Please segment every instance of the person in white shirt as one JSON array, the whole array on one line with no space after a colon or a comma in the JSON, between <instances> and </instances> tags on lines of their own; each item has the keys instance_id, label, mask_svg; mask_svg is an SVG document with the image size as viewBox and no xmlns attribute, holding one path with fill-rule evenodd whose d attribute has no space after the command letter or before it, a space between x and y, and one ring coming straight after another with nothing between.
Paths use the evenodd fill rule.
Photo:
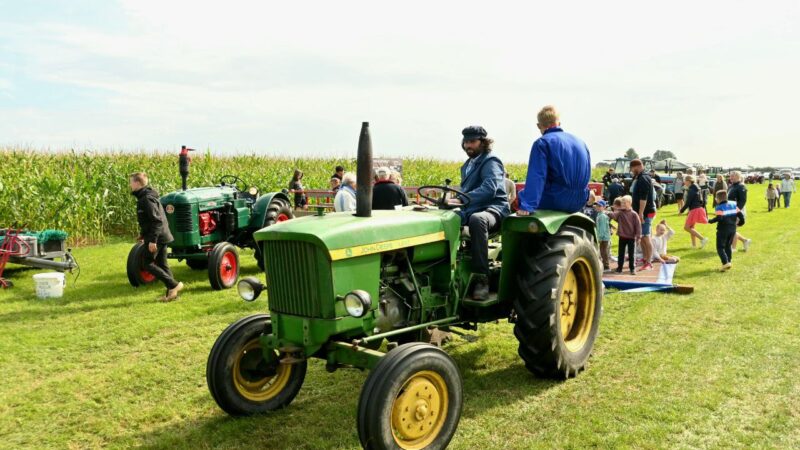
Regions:
<instances>
[{"instance_id":1,"label":"person in white shirt","mask_svg":"<svg viewBox=\"0 0 800 450\"><path fill-rule=\"evenodd\" d=\"M350 171L342 176L342 183L334 199L334 208L335 212L356 211L356 175Z\"/></svg>"},{"instance_id":2,"label":"person in white shirt","mask_svg":"<svg viewBox=\"0 0 800 450\"><path fill-rule=\"evenodd\" d=\"M676 256L669 255L667 251L667 242L674 236L675 231L667 225L666 220L661 220L661 222L656 226L655 233L651 238L653 250L653 261L662 263L673 264L679 262L680 258Z\"/></svg>"},{"instance_id":3,"label":"person in white shirt","mask_svg":"<svg viewBox=\"0 0 800 450\"><path fill-rule=\"evenodd\" d=\"M796 188L795 183L790 174L784 174L780 187L780 192L783 197L784 202L784 208L789 208L790 204L791 197L793 192L796 192Z\"/></svg>"}]
</instances>

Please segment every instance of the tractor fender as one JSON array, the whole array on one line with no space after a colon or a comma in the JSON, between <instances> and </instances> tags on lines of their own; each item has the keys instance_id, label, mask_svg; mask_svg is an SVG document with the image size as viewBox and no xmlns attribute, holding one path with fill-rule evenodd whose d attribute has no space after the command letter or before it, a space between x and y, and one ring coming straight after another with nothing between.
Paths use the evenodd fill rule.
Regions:
<instances>
[{"instance_id":1,"label":"tractor fender","mask_svg":"<svg viewBox=\"0 0 800 450\"><path fill-rule=\"evenodd\" d=\"M511 301L516 297L518 290L515 273L519 270L524 270L521 263L522 250L532 235L553 235L558 233L563 227L570 226L580 227L596 238L595 222L589 217L581 213L567 213L556 211L537 211L529 216L511 216L504 219L502 226L502 266L498 296L501 301Z\"/></svg>"},{"instance_id":2,"label":"tractor fender","mask_svg":"<svg viewBox=\"0 0 800 450\"><path fill-rule=\"evenodd\" d=\"M253 206L249 229L260 229L265 226L266 214L270 203L276 198L281 198L291 203L288 195L282 192L273 192L262 195L258 198Z\"/></svg>"},{"instance_id":3,"label":"tractor fender","mask_svg":"<svg viewBox=\"0 0 800 450\"><path fill-rule=\"evenodd\" d=\"M595 222L589 217L581 213L566 213L558 211L538 211L529 216L512 216L505 219L502 227L504 236L508 233L540 233L555 234L566 225L577 226L584 229L592 235L595 235Z\"/></svg>"}]
</instances>

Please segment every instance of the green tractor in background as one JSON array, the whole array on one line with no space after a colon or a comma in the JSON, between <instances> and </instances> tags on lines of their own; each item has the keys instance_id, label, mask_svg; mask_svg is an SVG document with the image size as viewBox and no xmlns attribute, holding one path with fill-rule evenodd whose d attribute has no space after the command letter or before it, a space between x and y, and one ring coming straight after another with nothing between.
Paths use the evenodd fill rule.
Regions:
<instances>
[{"instance_id":1,"label":"green tractor in background","mask_svg":"<svg viewBox=\"0 0 800 450\"><path fill-rule=\"evenodd\" d=\"M368 123L362 125L358 157L358 208L356 213L320 213L266 228L255 235L263 250L266 269L266 285L254 278L242 278L237 287L243 299L252 302L266 288L270 314L255 314L235 322L222 332L209 353L206 376L211 395L222 409L232 416L246 416L286 408L302 387L309 357L323 359L329 372L345 367L371 370L361 391L356 418L361 446L372 449L437 449L446 447L456 431L462 408L462 380L457 365L441 347L452 331L477 330L478 324L503 319L513 323L520 355L526 367L537 376L564 379L575 376L585 368L598 332L604 292L593 221L584 215L541 211L529 217L509 217L503 222L501 231L490 243L492 294L487 301L473 301L469 295L472 283L469 237L462 234L461 217L446 204L447 195L457 195L466 205L471 199L450 186L421 186L420 194L437 206L418 205L395 211L371 211L372 154Z\"/></svg>"},{"instance_id":2,"label":"green tractor in background","mask_svg":"<svg viewBox=\"0 0 800 450\"><path fill-rule=\"evenodd\" d=\"M254 239L254 233L262 228L294 218L289 197L283 192L259 195L258 189L250 186L235 175L225 175L220 178L218 186L187 189L187 180L190 160L188 152L193 150L183 146L178 160L182 182L182 190L169 193L161 197L161 202L164 207L169 227L174 239L170 246L169 259L185 260L189 267L196 270L207 270L210 283L214 290L231 288L239 278L239 254L237 248L253 248L259 267L264 271L264 259ZM150 256L145 245L138 243L130 250L127 262L127 273L130 284L135 287L152 283L156 278L144 267L144 259Z\"/></svg>"}]
</instances>

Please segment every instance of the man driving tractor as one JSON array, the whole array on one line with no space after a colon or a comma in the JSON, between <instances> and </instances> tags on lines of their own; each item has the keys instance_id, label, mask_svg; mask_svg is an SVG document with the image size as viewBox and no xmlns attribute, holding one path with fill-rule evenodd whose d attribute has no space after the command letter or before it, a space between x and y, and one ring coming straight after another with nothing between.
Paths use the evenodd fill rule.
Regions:
<instances>
[{"instance_id":1,"label":"man driving tractor","mask_svg":"<svg viewBox=\"0 0 800 450\"><path fill-rule=\"evenodd\" d=\"M500 159L491 154L493 140L487 137L487 131L482 126L469 126L463 130L462 148L470 158L461 166L461 189L471 200L468 206L461 212L462 226L468 226L471 242L472 272L476 275L472 298L481 301L489 298L489 271L488 240L489 234L499 230L502 219L510 214L510 208L504 184L504 166ZM455 205L461 204L460 200L450 198L449 203Z\"/></svg>"}]
</instances>

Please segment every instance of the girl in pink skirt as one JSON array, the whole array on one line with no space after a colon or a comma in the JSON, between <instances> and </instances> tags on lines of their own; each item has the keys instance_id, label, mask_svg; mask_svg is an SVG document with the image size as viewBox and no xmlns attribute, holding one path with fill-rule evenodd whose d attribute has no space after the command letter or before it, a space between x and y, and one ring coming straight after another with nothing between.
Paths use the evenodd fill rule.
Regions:
<instances>
[{"instance_id":1,"label":"girl in pink skirt","mask_svg":"<svg viewBox=\"0 0 800 450\"><path fill-rule=\"evenodd\" d=\"M696 241L700 239L700 249L704 248L708 241L708 239L702 236L695 228L695 224L708 224L706 206L703 201L703 197L698 186L696 185L694 176L685 174L684 179L684 204L680 211L682 214L686 209L690 209L686 219L684 230L690 234L693 248L697 246Z\"/></svg>"}]
</instances>

